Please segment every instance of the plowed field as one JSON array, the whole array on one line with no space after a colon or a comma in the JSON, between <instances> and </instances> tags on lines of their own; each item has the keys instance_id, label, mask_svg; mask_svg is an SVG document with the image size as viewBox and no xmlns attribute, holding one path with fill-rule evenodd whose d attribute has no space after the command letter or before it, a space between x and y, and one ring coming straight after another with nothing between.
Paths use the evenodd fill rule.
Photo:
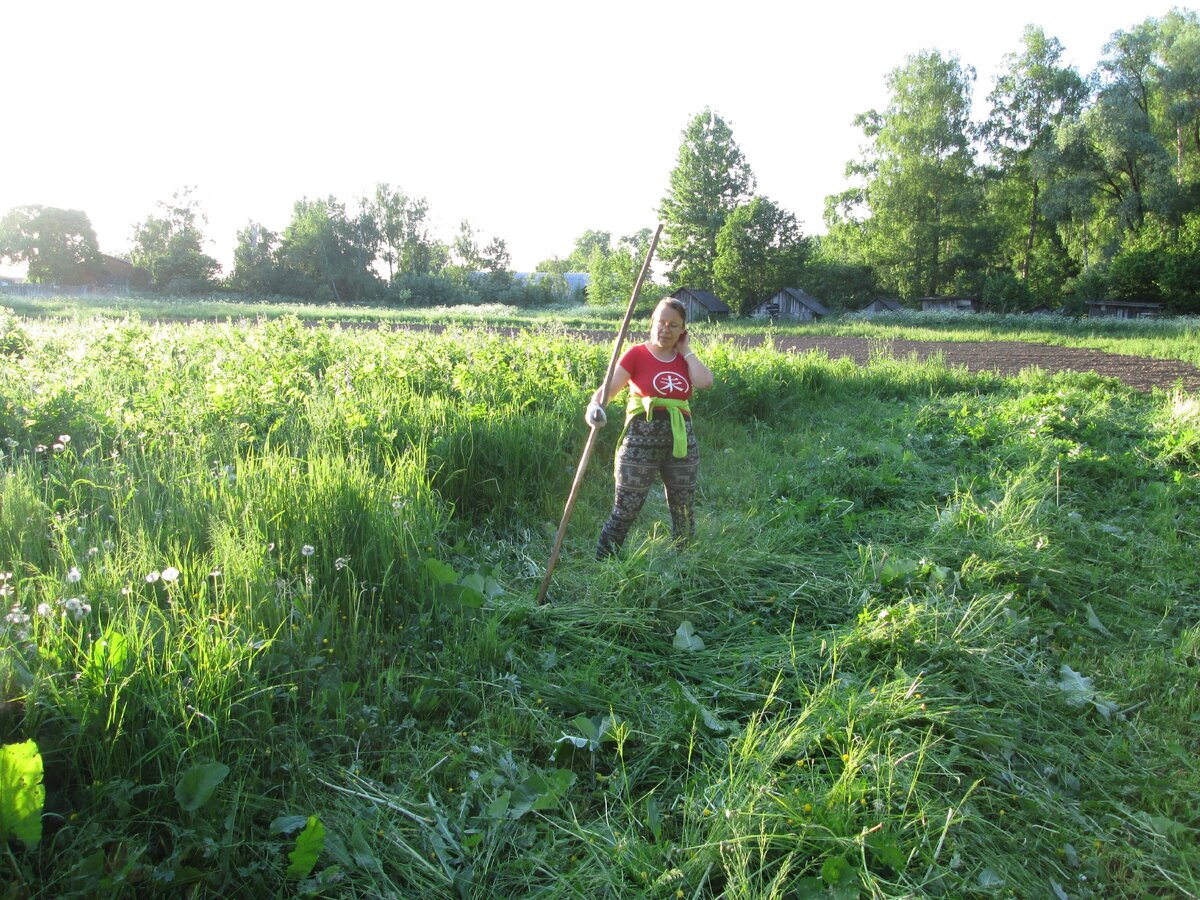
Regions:
<instances>
[{"instance_id":1,"label":"plowed field","mask_svg":"<svg viewBox=\"0 0 1200 900\"><path fill-rule=\"evenodd\" d=\"M792 352L820 351L833 358L850 357L860 364L867 362L872 349L884 348L898 359L915 354L919 359L940 353L949 365L963 365L970 371L990 371L1005 375L1014 375L1028 368L1038 368L1049 372L1066 371L1092 372L1116 378L1136 389L1148 392L1154 387L1170 390L1179 384L1188 391L1200 391L1200 369L1182 361L1121 355L1087 348L1068 348L1042 344L1000 341L984 342L932 342L897 339L884 342L862 338L842 337L803 337L775 336L777 350Z\"/></svg>"}]
</instances>

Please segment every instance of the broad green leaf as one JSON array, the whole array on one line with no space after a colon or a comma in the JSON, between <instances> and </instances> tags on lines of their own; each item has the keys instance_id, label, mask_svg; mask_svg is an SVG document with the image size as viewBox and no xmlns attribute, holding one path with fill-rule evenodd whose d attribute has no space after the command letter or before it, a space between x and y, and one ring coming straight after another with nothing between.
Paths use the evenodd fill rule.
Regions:
<instances>
[{"instance_id":1,"label":"broad green leaf","mask_svg":"<svg viewBox=\"0 0 1200 900\"><path fill-rule=\"evenodd\" d=\"M1089 625L1098 632L1106 636L1111 636L1111 632L1103 625L1091 604L1087 602L1086 606L1087 620Z\"/></svg>"},{"instance_id":2,"label":"broad green leaf","mask_svg":"<svg viewBox=\"0 0 1200 900\"><path fill-rule=\"evenodd\" d=\"M448 585L455 584L458 579L458 574L452 566L433 557L427 557L424 562L427 570L438 584L443 585Z\"/></svg>"},{"instance_id":3,"label":"broad green leaf","mask_svg":"<svg viewBox=\"0 0 1200 900\"><path fill-rule=\"evenodd\" d=\"M219 762L213 762L194 766L182 775L176 786L176 797L184 811L194 812L206 804L211 798L217 787L228 775L230 771L229 767Z\"/></svg>"},{"instance_id":4,"label":"broad green leaf","mask_svg":"<svg viewBox=\"0 0 1200 900\"><path fill-rule=\"evenodd\" d=\"M556 769L549 773L532 772L512 794L512 802L508 813L511 818L519 818L527 812L557 808L569 788L574 784L576 777L572 771Z\"/></svg>"},{"instance_id":5,"label":"broad green leaf","mask_svg":"<svg viewBox=\"0 0 1200 900\"><path fill-rule=\"evenodd\" d=\"M892 836L882 832L877 832L868 836L866 843L874 859L898 873L902 873L905 869L906 857Z\"/></svg>"},{"instance_id":6,"label":"broad green leaf","mask_svg":"<svg viewBox=\"0 0 1200 900\"><path fill-rule=\"evenodd\" d=\"M662 822L661 813L659 805L655 797L652 795L647 798L646 805L646 821L651 833L654 837L656 842L661 842Z\"/></svg>"},{"instance_id":7,"label":"broad green leaf","mask_svg":"<svg viewBox=\"0 0 1200 900\"><path fill-rule=\"evenodd\" d=\"M504 791L491 802L485 811L485 815L489 817L496 818L502 817L508 813L510 807L511 791Z\"/></svg>"},{"instance_id":8,"label":"broad green leaf","mask_svg":"<svg viewBox=\"0 0 1200 900\"><path fill-rule=\"evenodd\" d=\"M849 860L844 856L828 857L822 866L821 875L823 881L832 888L851 884L856 877L856 873Z\"/></svg>"},{"instance_id":9,"label":"broad green leaf","mask_svg":"<svg viewBox=\"0 0 1200 900\"><path fill-rule=\"evenodd\" d=\"M83 676L98 682L104 682L115 676L120 677L126 673L132 661L129 654L128 640L123 632L108 630L101 639L93 643L86 663L83 670Z\"/></svg>"},{"instance_id":10,"label":"broad green leaf","mask_svg":"<svg viewBox=\"0 0 1200 900\"><path fill-rule=\"evenodd\" d=\"M288 878L299 879L306 878L312 871L320 854L324 848L325 838L325 828L316 816L309 816L305 827L298 837L295 848L289 855L290 863L286 873Z\"/></svg>"},{"instance_id":11,"label":"broad green leaf","mask_svg":"<svg viewBox=\"0 0 1200 900\"><path fill-rule=\"evenodd\" d=\"M270 823L269 829L269 833L273 835L282 834L290 834L306 826L308 820L307 816L297 815L279 816Z\"/></svg>"},{"instance_id":12,"label":"broad green leaf","mask_svg":"<svg viewBox=\"0 0 1200 900\"><path fill-rule=\"evenodd\" d=\"M43 762L36 744L33 740L0 746L0 845L4 845L12 836L18 839L31 850L40 842L42 835L42 815L45 798L45 789L43 783Z\"/></svg>"},{"instance_id":13,"label":"broad green leaf","mask_svg":"<svg viewBox=\"0 0 1200 900\"><path fill-rule=\"evenodd\" d=\"M987 890L993 890L1003 886L1005 882L1003 878L991 867L986 867L981 871L977 877L977 881L980 888Z\"/></svg>"},{"instance_id":14,"label":"broad green leaf","mask_svg":"<svg viewBox=\"0 0 1200 900\"><path fill-rule=\"evenodd\" d=\"M673 646L677 649L690 652L704 649L704 641L695 632L693 624L685 619L678 627L673 640Z\"/></svg>"}]
</instances>

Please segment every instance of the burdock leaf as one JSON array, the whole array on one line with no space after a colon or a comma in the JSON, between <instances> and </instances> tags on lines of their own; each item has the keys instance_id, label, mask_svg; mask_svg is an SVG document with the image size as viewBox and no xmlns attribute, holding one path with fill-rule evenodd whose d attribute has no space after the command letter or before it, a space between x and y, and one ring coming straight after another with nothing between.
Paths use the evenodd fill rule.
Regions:
<instances>
[{"instance_id":1,"label":"burdock leaf","mask_svg":"<svg viewBox=\"0 0 1200 900\"><path fill-rule=\"evenodd\" d=\"M42 838L42 814L45 797L43 781L43 762L36 744L33 740L0 746L0 846L4 846L11 837L16 837L29 849L35 847Z\"/></svg>"}]
</instances>

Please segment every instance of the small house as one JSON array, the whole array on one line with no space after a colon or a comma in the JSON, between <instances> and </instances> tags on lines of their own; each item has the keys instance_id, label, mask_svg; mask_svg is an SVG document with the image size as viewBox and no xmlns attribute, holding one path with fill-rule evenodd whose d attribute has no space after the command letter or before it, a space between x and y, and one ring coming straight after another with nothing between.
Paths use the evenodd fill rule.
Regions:
<instances>
[{"instance_id":1,"label":"small house","mask_svg":"<svg viewBox=\"0 0 1200 900\"><path fill-rule=\"evenodd\" d=\"M1164 310L1164 305L1159 302L1106 301L1087 301L1088 318L1112 317L1123 319L1151 318L1161 315Z\"/></svg>"},{"instance_id":2,"label":"small house","mask_svg":"<svg viewBox=\"0 0 1200 900\"><path fill-rule=\"evenodd\" d=\"M899 300L884 298L876 298L859 311L868 316L882 313L901 312L904 308Z\"/></svg>"},{"instance_id":3,"label":"small house","mask_svg":"<svg viewBox=\"0 0 1200 900\"><path fill-rule=\"evenodd\" d=\"M785 288L761 303L750 312L751 317L758 318L766 317L771 319L784 318L813 321L830 313L821 303L801 289L793 288Z\"/></svg>"},{"instance_id":4,"label":"small house","mask_svg":"<svg viewBox=\"0 0 1200 900\"><path fill-rule=\"evenodd\" d=\"M928 297L920 298L922 311L951 311L976 313L982 310L980 298L976 296L945 296L943 297Z\"/></svg>"},{"instance_id":5,"label":"small house","mask_svg":"<svg viewBox=\"0 0 1200 900\"><path fill-rule=\"evenodd\" d=\"M733 311L712 292L708 291L685 288L680 288L669 296L682 302L686 308L688 321L697 321L713 317L728 315Z\"/></svg>"}]
</instances>

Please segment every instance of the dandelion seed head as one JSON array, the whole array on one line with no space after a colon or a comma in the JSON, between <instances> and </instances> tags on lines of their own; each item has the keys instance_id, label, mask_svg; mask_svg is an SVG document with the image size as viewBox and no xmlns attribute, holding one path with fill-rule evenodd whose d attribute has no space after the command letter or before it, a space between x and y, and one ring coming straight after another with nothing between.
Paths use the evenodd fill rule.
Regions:
<instances>
[{"instance_id":1,"label":"dandelion seed head","mask_svg":"<svg viewBox=\"0 0 1200 900\"><path fill-rule=\"evenodd\" d=\"M311 557L315 553L315 549L312 545L306 544L301 547L301 554L306 557Z\"/></svg>"},{"instance_id":2,"label":"dandelion seed head","mask_svg":"<svg viewBox=\"0 0 1200 900\"><path fill-rule=\"evenodd\" d=\"M58 437L58 442L64 445L71 442L71 436L68 434L64 434L59 436Z\"/></svg>"},{"instance_id":3,"label":"dandelion seed head","mask_svg":"<svg viewBox=\"0 0 1200 900\"><path fill-rule=\"evenodd\" d=\"M169 582L173 582L179 578L180 572L175 566L168 566L162 570L160 574L163 581Z\"/></svg>"},{"instance_id":4,"label":"dandelion seed head","mask_svg":"<svg viewBox=\"0 0 1200 900\"><path fill-rule=\"evenodd\" d=\"M48 617L52 612L52 608L50 604L43 602L36 607L36 612L39 617Z\"/></svg>"},{"instance_id":5,"label":"dandelion seed head","mask_svg":"<svg viewBox=\"0 0 1200 900\"><path fill-rule=\"evenodd\" d=\"M69 583L78 583L81 579L81 571L76 567L72 565L66 576L66 581Z\"/></svg>"},{"instance_id":6,"label":"dandelion seed head","mask_svg":"<svg viewBox=\"0 0 1200 900\"><path fill-rule=\"evenodd\" d=\"M152 584L156 582L160 579L161 575L159 571L155 570L148 573L145 577L145 581Z\"/></svg>"}]
</instances>

